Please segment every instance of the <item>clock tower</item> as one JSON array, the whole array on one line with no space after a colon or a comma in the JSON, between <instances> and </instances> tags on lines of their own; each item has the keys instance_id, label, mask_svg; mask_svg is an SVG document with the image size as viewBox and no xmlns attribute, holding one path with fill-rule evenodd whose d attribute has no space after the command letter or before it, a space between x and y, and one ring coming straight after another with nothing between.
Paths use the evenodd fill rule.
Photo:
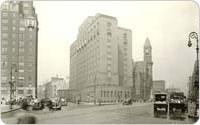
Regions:
<instances>
[{"instance_id":1,"label":"clock tower","mask_svg":"<svg viewBox=\"0 0 200 125\"><path fill-rule=\"evenodd\" d=\"M147 62L152 62L152 50L150 42L148 38L147 38L144 45L144 61Z\"/></svg>"},{"instance_id":2,"label":"clock tower","mask_svg":"<svg viewBox=\"0 0 200 125\"><path fill-rule=\"evenodd\" d=\"M152 49L149 39L147 38L144 45L144 60L146 72L146 73L145 77L146 75L145 81L146 79L145 84L145 94L146 92L145 96L145 100L151 99L150 98L150 96L153 83L153 77L152 68L153 64L152 59Z\"/></svg>"}]
</instances>

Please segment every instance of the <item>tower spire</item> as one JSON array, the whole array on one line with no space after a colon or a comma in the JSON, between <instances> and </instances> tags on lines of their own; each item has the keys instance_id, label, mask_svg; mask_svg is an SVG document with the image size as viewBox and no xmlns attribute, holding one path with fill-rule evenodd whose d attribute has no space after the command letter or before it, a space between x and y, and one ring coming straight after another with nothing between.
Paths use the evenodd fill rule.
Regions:
<instances>
[{"instance_id":1,"label":"tower spire","mask_svg":"<svg viewBox=\"0 0 200 125\"><path fill-rule=\"evenodd\" d=\"M144 47L151 47L151 44L149 38L147 37L145 42Z\"/></svg>"}]
</instances>

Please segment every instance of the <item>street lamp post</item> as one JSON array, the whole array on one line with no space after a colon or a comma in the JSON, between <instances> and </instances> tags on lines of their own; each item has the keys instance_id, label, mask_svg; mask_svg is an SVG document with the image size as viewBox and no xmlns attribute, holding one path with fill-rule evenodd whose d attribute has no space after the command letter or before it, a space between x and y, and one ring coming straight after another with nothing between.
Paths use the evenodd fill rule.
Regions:
<instances>
[{"instance_id":1,"label":"street lamp post","mask_svg":"<svg viewBox=\"0 0 200 125\"><path fill-rule=\"evenodd\" d=\"M13 88L14 88L13 74L13 68L15 69L15 72L17 72L16 69L17 71L16 66L15 64L11 64L11 68L10 75L11 76L10 79L9 83L10 85L10 109L14 108L12 106L13 101L12 103L12 98L14 90ZM13 67L13 66L14 66L15 67Z\"/></svg>"},{"instance_id":2,"label":"street lamp post","mask_svg":"<svg viewBox=\"0 0 200 125\"><path fill-rule=\"evenodd\" d=\"M197 60L197 67L195 79L194 83L195 95L195 100L194 98L195 106L195 112L194 113L196 117L197 113L197 106L198 100L197 102L198 98L198 94L199 84L198 86L199 82L199 57L198 59L199 53L198 38L198 34L195 32L191 32L189 35L188 47L191 47L192 45L191 39L196 39L197 44L196 48Z\"/></svg>"}]
</instances>

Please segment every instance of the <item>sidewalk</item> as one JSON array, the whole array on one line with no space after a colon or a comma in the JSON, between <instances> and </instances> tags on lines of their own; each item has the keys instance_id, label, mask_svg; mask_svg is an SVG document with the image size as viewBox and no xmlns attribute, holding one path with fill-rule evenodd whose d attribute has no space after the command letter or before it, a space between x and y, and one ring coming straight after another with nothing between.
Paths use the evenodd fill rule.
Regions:
<instances>
[{"instance_id":1,"label":"sidewalk","mask_svg":"<svg viewBox=\"0 0 200 125\"><path fill-rule=\"evenodd\" d=\"M1 105L1 113L6 113L12 111L14 111L20 109L20 106L15 105L11 106L14 108L10 109L10 105Z\"/></svg>"}]
</instances>

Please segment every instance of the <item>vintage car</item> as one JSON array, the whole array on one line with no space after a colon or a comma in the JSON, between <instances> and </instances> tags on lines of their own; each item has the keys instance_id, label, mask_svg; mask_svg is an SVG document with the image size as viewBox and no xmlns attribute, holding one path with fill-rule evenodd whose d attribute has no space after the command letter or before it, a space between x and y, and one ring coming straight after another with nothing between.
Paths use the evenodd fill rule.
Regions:
<instances>
[{"instance_id":1,"label":"vintage car","mask_svg":"<svg viewBox=\"0 0 200 125\"><path fill-rule=\"evenodd\" d=\"M167 95L166 93L157 93L155 94L154 95L154 112L157 112L159 110L163 110L167 113L168 112L168 108Z\"/></svg>"},{"instance_id":2,"label":"vintage car","mask_svg":"<svg viewBox=\"0 0 200 125\"><path fill-rule=\"evenodd\" d=\"M132 104L132 100L130 99L128 99L124 101L123 104L124 105L131 105Z\"/></svg>"},{"instance_id":3,"label":"vintage car","mask_svg":"<svg viewBox=\"0 0 200 125\"><path fill-rule=\"evenodd\" d=\"M32 107L32 110L40 110L44 109L44 105L40 102L36 102L38 103L34 103L31 107Z\"/></svg>"},{"instance_id":4,"label":"vintage car","mask_svg":"<svg viewBox=\"0 0 200 125\"><path fill-rule=\"evenodd\" d=\"M51 99L52 103L52 109L55 110L61 110L62 106L60 100L61 99L55 98L53 98Z\"/></svg>"},{"instance_id":5,"label":"vintage car","mask_svg":"<svg viewBox=\"0 0 200 125\"><path fill-rule=\"evenodd\" d=\"M170 112L174 112L178 110L181 110L182 112L186 112L184 111L187 110L186 103L186 99L183 92L172 92L171 94L170 92L169 105L169 110Z\"/></svg>"},{"instance_id":6,"label":"vintage car","mask_svg":"<svg viewBox=\"0 0 200 125\"><path fill-rule=\"evenodd\" d=\"M68 104L65 98L61 98L60 101L61 105L64 106L68 106Z\"/></svg>"}]
</instances>

